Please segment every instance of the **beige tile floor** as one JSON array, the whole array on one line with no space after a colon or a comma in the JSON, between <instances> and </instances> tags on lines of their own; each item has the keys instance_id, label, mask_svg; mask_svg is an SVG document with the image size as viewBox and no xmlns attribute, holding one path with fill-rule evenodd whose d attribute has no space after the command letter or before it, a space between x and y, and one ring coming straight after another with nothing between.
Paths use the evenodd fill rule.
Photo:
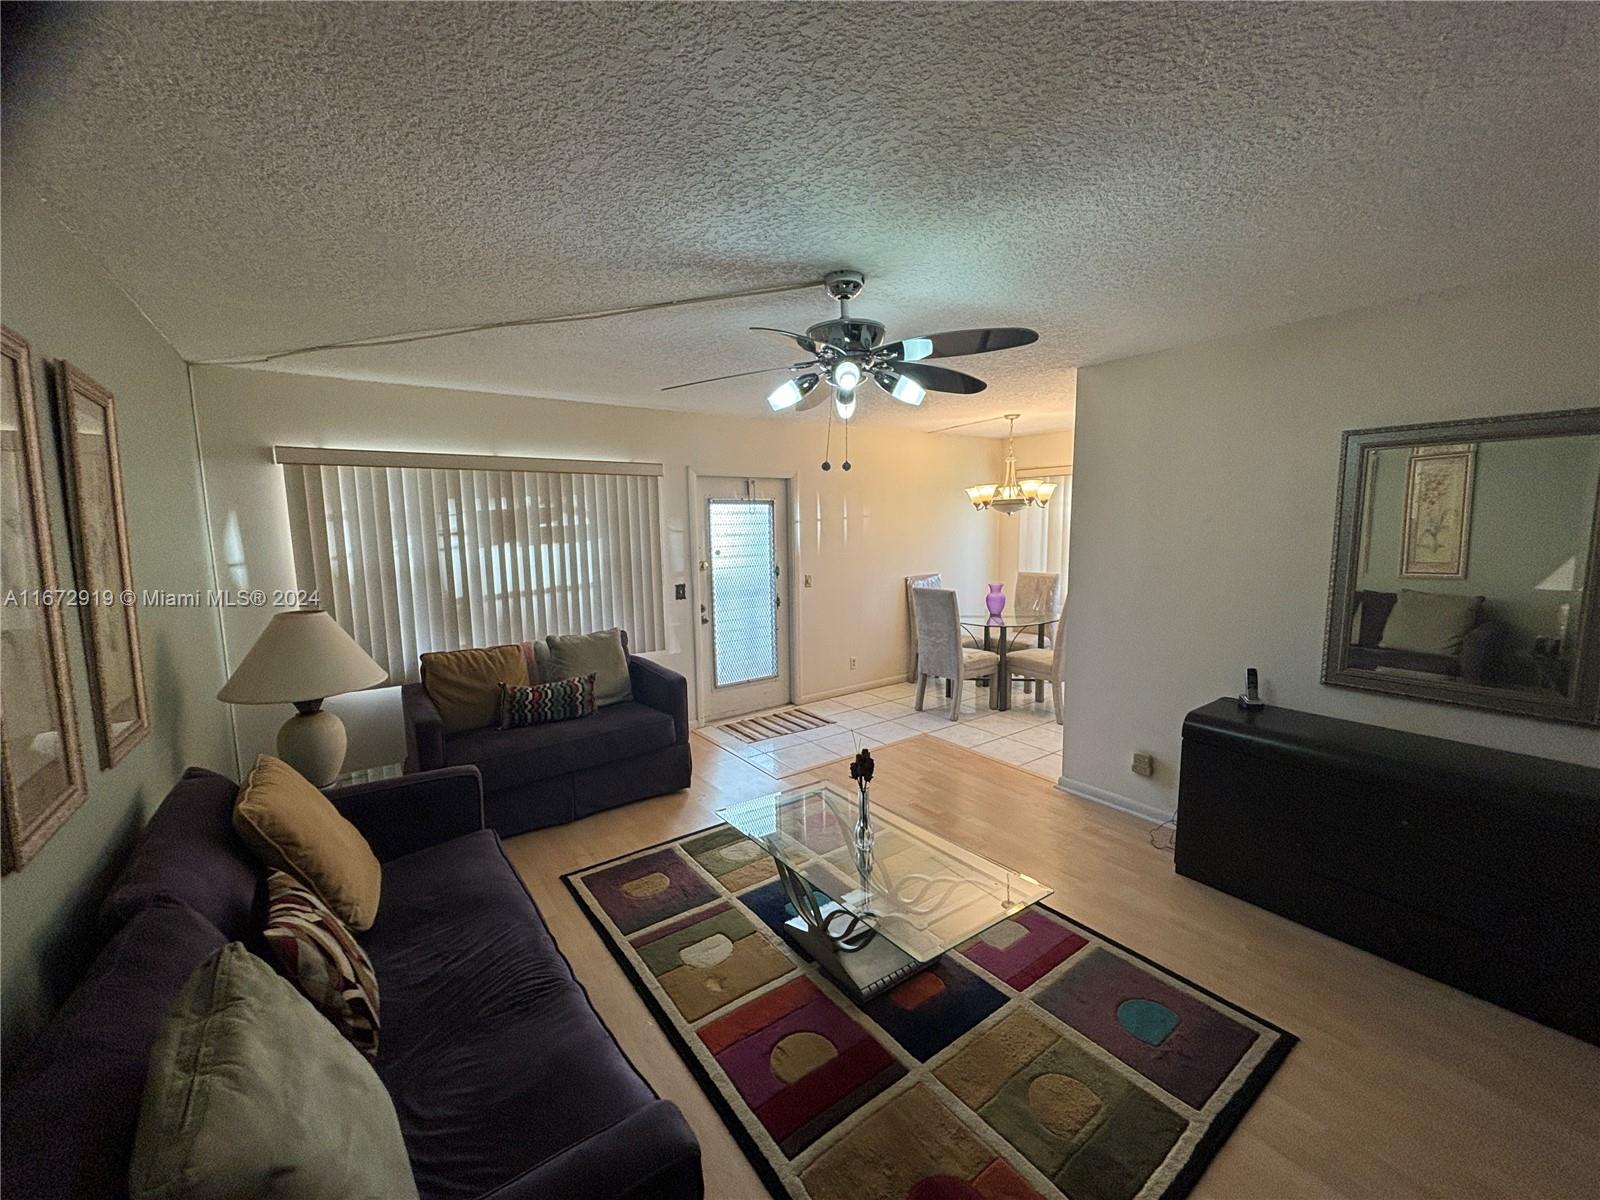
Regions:
<instances>
[{"instance_id":1,"label":"beige tile floor","mask_svg":"<svg viewBox=\"0 0 1600 1200\"><path fill-rule=\"evenodd\" d=\"M814 769L853 756L860 748L874 749L926 733L1054 782L1060 777L1062 737L1049 694L1040 702L1020 686L1013 689L1012 709L1004 713L989 710L987 690L969 687L959 721L951 722L942 698L931 686L922 713L914 709L915 685L898 683L798 706L831 722L828 726L751 743L713 723L699 729L698 734L784 784L797 785Z\"/></svg>"}]
</instances>

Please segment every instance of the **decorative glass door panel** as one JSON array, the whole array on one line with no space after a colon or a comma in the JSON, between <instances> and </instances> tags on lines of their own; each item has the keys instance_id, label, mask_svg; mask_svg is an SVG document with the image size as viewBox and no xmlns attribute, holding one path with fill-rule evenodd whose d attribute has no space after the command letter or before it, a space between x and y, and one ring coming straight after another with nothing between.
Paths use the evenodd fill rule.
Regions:
<instances>
[{"instance_id":1,"label":"decorative glass door panel","mask_svg":"<svg viewBox=\"0 0 1600 1200\"><path fill-rule=\"evenodd\" d=\"M714 674L715 687L723 687L778 676L778 604L774 506L770 500L712 500L708 504Z\"/></svg>"},{"instance_id":2,"label":"decorative glass door panel","mask_svg":"<svg viewBox=\"0 0 1600 1200\"><path fill-rule=\"evenodd\" d=\"M787 605L787 486L783 479L699 479L702 512L699 593L699 704L701 720L711 720L778 707L791 700L788 674L789 634Z\"/></svg>"}]
</instances>

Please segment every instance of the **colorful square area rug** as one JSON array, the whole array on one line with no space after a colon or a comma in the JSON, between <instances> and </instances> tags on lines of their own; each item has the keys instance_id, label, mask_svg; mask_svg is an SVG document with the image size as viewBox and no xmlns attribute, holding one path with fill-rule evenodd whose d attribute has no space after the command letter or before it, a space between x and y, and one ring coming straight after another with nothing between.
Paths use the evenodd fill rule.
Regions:
<instances>
[{"instance_id":1,"label":"colorful square area rug","mask_svg":"<svg viewBox=\"0 0 1600 1200\"><path fill-rule=\"evenodd\" d=\"M727 825L567 875L567 884L683 1053L775 1195L816 1200L1144 1200L1185 1196L1296 1041L1292 1036L1041 904L1000 923L863 1007L850 1002L781 932L793 914L766 853Z\"/></svg>"}]
</instances>

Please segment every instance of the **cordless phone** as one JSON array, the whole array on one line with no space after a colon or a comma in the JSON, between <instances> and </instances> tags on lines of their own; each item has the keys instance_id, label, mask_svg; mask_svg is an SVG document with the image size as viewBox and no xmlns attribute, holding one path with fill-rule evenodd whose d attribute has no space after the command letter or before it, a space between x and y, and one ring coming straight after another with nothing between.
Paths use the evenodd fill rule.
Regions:
<instances>
[{"instance_id":1,"label":"cordless phone","mask_svg":"<svg viewBox=\"0 0 1600 1200\"><path fill-rule=\"evenodd\" d=\"M1247 710L1259 710L1265 707L1259 693L1257 668L1251 667L1246 670L1246 690L1237 697L1239 708Z\"/></svg>"}]
</instances>

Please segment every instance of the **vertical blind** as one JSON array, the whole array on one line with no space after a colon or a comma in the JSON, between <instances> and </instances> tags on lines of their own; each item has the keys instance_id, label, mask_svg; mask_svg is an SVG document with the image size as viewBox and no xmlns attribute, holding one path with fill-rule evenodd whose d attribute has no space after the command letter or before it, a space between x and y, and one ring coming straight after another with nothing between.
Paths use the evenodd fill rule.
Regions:
<instances>
[{"instance_id":1,"label":"vertical blind","mask_svg":"<svg viewBox=\"0 0 1600 1200\"><path fill-rule=\"evenodd\" d=\"M483 469L468 466L388 465L286 461L285 448L277 449L284 469L298 587L317 593L321 604L397 681L417 679L422 652L523 641L551 634L622 627L635 651L659 650L665 643L660 543L659 474Z\"/></svg>"},{"instance_id":2,"label":"vertical blind","mask_svg":"<svg viewBox=\"0 0 1600 1200\"><path fill-rule=\"evenodd\" d=\"M1023 571L1060 573L1062 580L1062 595L1066 594L1070 535L1072 491L1072 475L1049 475L1042 478L1059 486L1046 508L1028 507L1021 512L1018 534L1018 568Z\"/></svg>"}]
</instances>

